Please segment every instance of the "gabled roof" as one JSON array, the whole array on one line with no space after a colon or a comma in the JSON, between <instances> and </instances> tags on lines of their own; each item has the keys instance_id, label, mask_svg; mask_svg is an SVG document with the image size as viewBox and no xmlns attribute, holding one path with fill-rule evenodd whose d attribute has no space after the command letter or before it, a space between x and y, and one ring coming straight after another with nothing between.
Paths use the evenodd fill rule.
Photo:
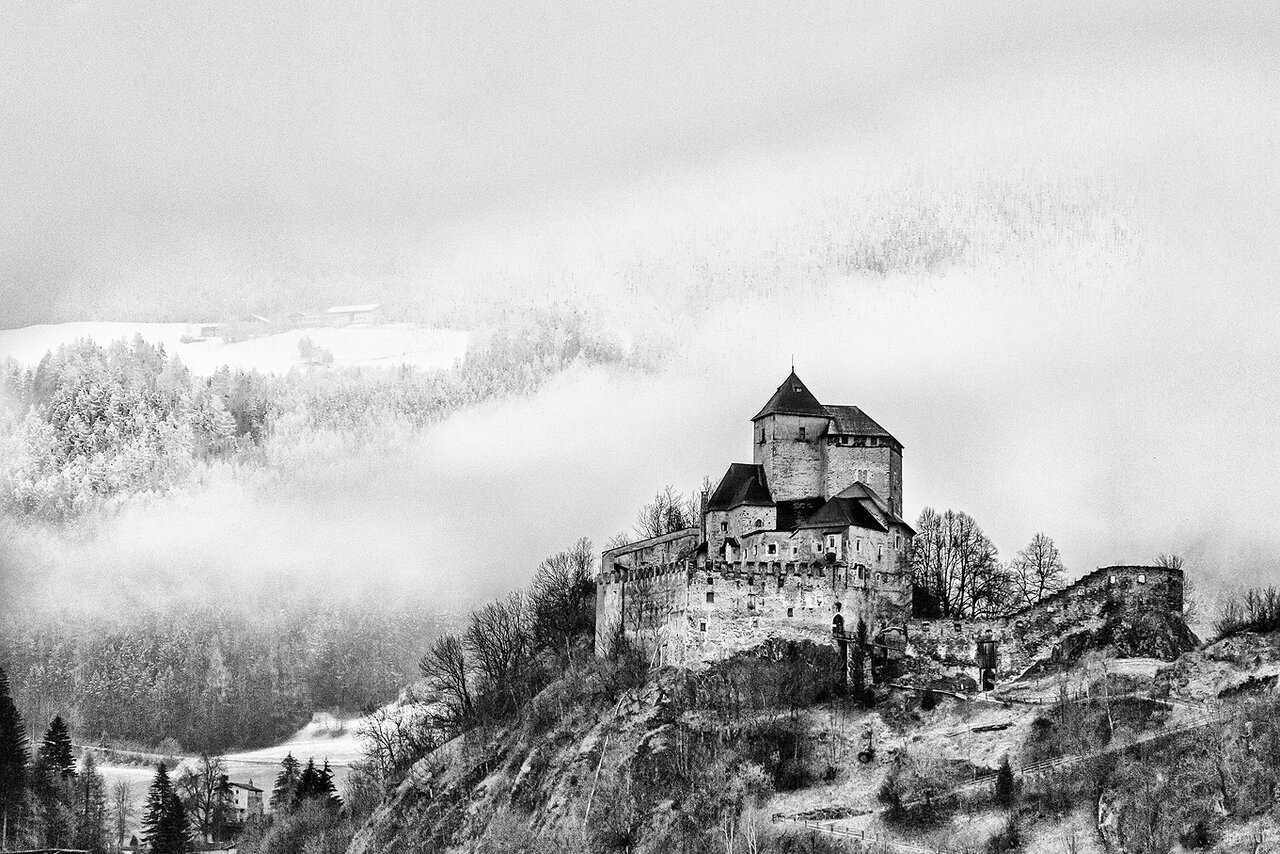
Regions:
<instances>
[{"instance_id":1,"label":"gabled roof","mask_svg":"<svg viewBox=\"0 0 1280 854\"><path fill-rule=\"evenodd\" d=\"M880 530L885 530L887 525L893 524L905 527L914 535L914 529L899 516L893 512L889 505L871 487L860 481L857 481L834 496L832 500L839 499L845 499L858 501L875 517L881 526Z\"/></svg>"},{"instance_id":2,"label":"gabled roof","mask_svg":"<svg viewBox=\"0 0 1280 854\"><path fill-rule=\"evenodd\" d=\"M762 466L750 464L732 463L709 500L708 510L727 510L743 505L771 506L773 502L767 485L765 473Z\"/></svg>"},{"instance_id":3,"label":"gabled roof","mask_svg":"<svg viewBox=\"0 0 1280 854\"><path fill-rule=\"evenodd\" d=\"M753 422L769 415L780 414L807 416L826 418L830 417L825 408L807 388L793 370L758 414L752 418Z\"/></svg>"},{"instance_id":4,"label":"gabled roof","mask_svg":"<svg viewBox=\"0 0 1280 854\"><path fill-rule=\"evenodd\" d=\"M842 494L833 497L808 519L798 525L796 529L843 529L851 526L880 531L889 530L864 503L866 498L846 497Z\"/></svg>"},{"instance_id":5,"label":"gabled roof","mask_svg":"<svg viewBox=\"0 0 1280 854\"><path fill-rule=\"evenodd\" d=\"M824 410L833 422L828 432L834 434L838 434L893 437L881 426L856 406L834 405L825 405Z\"/></svg>"}]
</instances>

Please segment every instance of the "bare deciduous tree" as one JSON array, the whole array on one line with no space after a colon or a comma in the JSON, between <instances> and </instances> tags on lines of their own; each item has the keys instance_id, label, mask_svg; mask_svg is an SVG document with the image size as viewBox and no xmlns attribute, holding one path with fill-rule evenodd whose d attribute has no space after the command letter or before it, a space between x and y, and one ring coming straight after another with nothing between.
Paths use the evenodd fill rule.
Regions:
<instances>
[{"instance_id":1,"label":"bare deciduous tree","mask_svg":"<svg viewBox=\"0 0 1280 854\"><path fill-rule=\"evenodd\" d=\"M1004 614L1010 606L1010 583L1007 572L999 563L995 546L971 517L963 512L948 510L939 515L933 508L924 508L917 522L917 534L912 540L909 556L909 563L916 595L916 608L924 615L952 618L984 618Z\"/></svg>"},{"instance_id":2,"label":"bare deciduous tree","mask_svg":"<svg viewBox=\"0 0 1280 854\"><path fill-rule=\"evenodd\" d=\"M406 701L387 706L366 708L358 732L365 741L365 758L382 784L398 781L403 773L416 761L439 745L440 739L438 732L431 724L427 710L411 696Z\"/></svg>"},{"instance_id":3,"label":"bare deciduous tree","mask_svg":"<svg viewBox=\"0 0 1280 854\"><path fill-rule=\"evenodd\" d=\"M529 661L528 656L531 646L526 599L523 593L516 592L501 600L488 603L471 614L469 624L463 639L463 643L481 677L487 682L488 695L496 699L501 696L508 698L513 707L519 707L525 695Z\"/></svg>"},{"instance_id":4,"label":"bare deciduous tree","mask_svg":"<svg viewBox=\"0 0 1280 854\"><path fill-rule=\"evenodd\" d=\"M419 663L420 671L430 686L437 694L446 711L440 717L439 723L452 728L463 725L474 717L474 705L469 684L469 670L463 641L455 635L445 635L437 640Z\"/></svg>"},{"instance_id":5,"label":"bare deciduous tree","mask_svg":"<svg viewBox=\"0 0 1280 854\"><path fill-rule=\"evenodd\" d=\"M656 537L693 527L697 524L699 509L695 498L683 496L669 484L656 495L653 501L645 505L639 512L635 529L636 536L640 539Z\"/></svg>"},{"instance_id":6,"label":"bare deciduous tree","mask_svg":"<svg viewBox=\"0 0 1280 854\"><path fill-rule=\"evenodd\" d=\"M1059 551L1051 537L1037 532L1027 547L1019 552L1011 564L1010 579L1013 587L1014 607L1029 607L1064 586L1065 572Z\"/></svg>"},{"instance_id":7,"label":"bare deciduous tree","mask_svg":"<svg viewBox=\"0 0 1280 854\"><path fill-rule=\"evenodd\" d=\"M552 650L567 660L571 658L574 641L590 632L594 624L593 572L595 564L594 550L590 540L582 538L570 549L548 557L540 564L532 580L528 597L532 620L533 642L536 648Z\"/></svg>"},{"instance_id":8,"label":"bare deciduous tree","mask_svg":"<svg viewBox=\"0 0 1280 854\"><path fill-rule=\"evenodd\" d=\"M224 825L231 798L225 764L220 756L202 754L195 767L186 769L177 779L177 788L192 823L207 841L212 841Z\"/></svg>"},{"instance_id":9,"label":"bare deciduous tree","mask_svg":"<svg viewBox=\"0 0 1280 854\"><path fill-rule=\"evenodd\" d=\"M125 836L128 831L129 823L135 813L131 786L128 780L119 780L112 786L110 811L115 833L117 851L124 846Z\"/></svg>"}]
</instances>

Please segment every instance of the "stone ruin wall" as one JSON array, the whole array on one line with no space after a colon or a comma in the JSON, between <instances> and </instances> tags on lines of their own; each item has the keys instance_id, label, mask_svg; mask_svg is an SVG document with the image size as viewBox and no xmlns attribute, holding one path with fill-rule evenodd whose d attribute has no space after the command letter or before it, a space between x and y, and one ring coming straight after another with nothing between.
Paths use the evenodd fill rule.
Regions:
<instances>
[{"instance_id":1,"label":"stone ruin wall","mask_svg":"<svg viewBox=\"0 0 1280 854\"><path fill-rule=\"evenodd\" d=\"M1183 600L1183 576L1180 570L1143 566L1120 566L1100 568L1036 604L1002 618L986 620L912 619L908 625L903 656L898 669L902 683L970 691L979 686L979 643L995 640L996 680L1001 683L1016 678L1035 665L1051 666L1074 657L1073 642L1082 635L1102 628L1107 621L1119 619L1140 620L1143 614L1156 610L1181 615Z\"/></svg>"}]
</instances>

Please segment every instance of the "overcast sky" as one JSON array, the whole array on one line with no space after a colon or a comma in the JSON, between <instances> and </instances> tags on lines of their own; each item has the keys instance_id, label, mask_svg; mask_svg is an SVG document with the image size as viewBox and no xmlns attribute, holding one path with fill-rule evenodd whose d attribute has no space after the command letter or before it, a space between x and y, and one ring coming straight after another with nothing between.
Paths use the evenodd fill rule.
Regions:
<instances>
[{"instance_id":1,"label":"overcast sky","mask_svg":"<svg viewBox=\"0 0 1280 854\"><path fill-rule=\"evenodd\" d=\"M1089 81L1077 98L1106 100L1113 90L1143 85L1159 103L1166 87L1222 74L1239 77L1249 95L1276 84L1275 4L1240 2L1221 15L1213 5L1137 2L926 4L752 0L734 3L462 2L185 2L181 0L9 0L0 9L0 325L44 319L75 303L75 292L163 268L165 288L210 287L183 277L183 269L215 258L231 268L304 275L317 253L355 274L391 254L421 248L497 210L516 219L530 202L600 196L639 179L698 170L744 153L787 165L813 146L890 138L902 124L972 112L1016 118L1017 104L1056 99L1063 81ZM938 139L944 146L956 128L939 120ZM1170 126L1167 142L1195 144Z\"/></svg>"},{"instance_id":2,"label":"overcast sky","mask_svg":"<svg viewBox=\"0 0 1280 854\"><path fill-rule=\"evenodd\" d=\"M571 254L588 237L661 257L675 230L756 223L782 233L837 185L865 179L924 200L1049 204L1036 230L993 263L838 291L829 302L736 303L688 323L668 365L655 377L575 372L532 400L492 404L444 424L374 477L367 459L324 473L269 505L220 492L122 518L98 544L67 546L66 565L165 563L185 547L191 561L275 565L316 572L316 551L338 572L357 573L370 559L402 567L433 554L438 571L517 583L540 556L584 533L603 538L629 523L635 504L667 481L687 488L749 454L744 423L782 378L792 355L821 399L862 405L907 444L907 507L956 506L975 513L1008 557L1039 529L1057 535L1074 570L1180 549L1223 577L1240 578L1260 567L1280 581L1276 429L1280 382L1280 275L1280 15L1275 4L1069 3L648 2L186 3L179 2L0 3L0 326L64 316L81 291L139 277L170 289L218 287L194 267L309 276L319 255L336 275L367 277L387 259L436 264L469 241L506 248L514 268L530 245ZM1055 234L1052 206L1086 199L1061 222L1089 237ZM503 551L492 541L492 518L502 519Z\"/></svg>"}]
</instances>

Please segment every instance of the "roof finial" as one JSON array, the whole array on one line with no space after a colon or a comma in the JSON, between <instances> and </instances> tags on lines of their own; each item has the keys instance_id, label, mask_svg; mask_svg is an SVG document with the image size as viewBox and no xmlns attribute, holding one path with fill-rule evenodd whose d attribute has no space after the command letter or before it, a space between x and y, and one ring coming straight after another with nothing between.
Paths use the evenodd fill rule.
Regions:
<instances>
[{"instance_id":1,"label":"roof finial","mask_svg":"<svg viewBox=\"0 0 1280 854\"><path fill-rule=\"evenodd\" d=\"M795 364L794 359L794 353L792 353L791 356L791 372L794 373Z\"/></svg>"}]
</instances>

